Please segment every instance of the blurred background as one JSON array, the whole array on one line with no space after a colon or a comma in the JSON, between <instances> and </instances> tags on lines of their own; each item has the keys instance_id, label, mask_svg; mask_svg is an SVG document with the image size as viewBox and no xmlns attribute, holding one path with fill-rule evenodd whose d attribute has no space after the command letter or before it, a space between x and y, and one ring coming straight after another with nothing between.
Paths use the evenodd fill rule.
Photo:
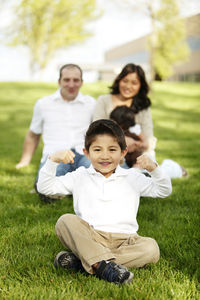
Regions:
<instances>
[{"instance_id":1,"label":"blurred background","mask_svg":"<svg viewBox=\"0 0 200 300\"><path fill-rule=\"evenodd\" d=\"M200 81L200 0L194 0L108 0L26 0L0 0L0 81L33 81L56 82L58 78L58 70L64 63L77 63L84 69L84 82L91 82L99 80L111 81L125 64L131 62L141 65L146 72L149 80Z\"/></svg>"}]
</instances>

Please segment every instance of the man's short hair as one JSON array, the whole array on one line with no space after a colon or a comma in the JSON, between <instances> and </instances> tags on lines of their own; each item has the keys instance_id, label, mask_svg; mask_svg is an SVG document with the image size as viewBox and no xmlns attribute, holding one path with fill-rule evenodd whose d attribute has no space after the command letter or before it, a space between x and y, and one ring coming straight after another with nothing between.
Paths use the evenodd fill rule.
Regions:
<instances>
[{"instance_id":1,"label":"man's short hair","mask_svg":"<svg viewBox=\"0 0 200 300\"><path fill-rule=\"evenodd\" d=\"M126 145L125 136L122 129L121 128L117 123L111 120L107 119L101 119L91 123L86 133L85 140L85 148L89 153L89 149L91 145L95 140L97 135L106 134L107 134L115 138L120 147L122 151L126 149L127 146Z\"/></svg>"},{"instance_id":2,"label":"man's short hair","mask_svg":"<svg viewBox=\"0 0 200 300\"><path fill-rule=\"evenodd\" d=\"M71 64L66 64L61 67L59 73L59 80L61 80L62 74L63 69L70 68L77 68L80 72L81 76L81 80L82 80L83 72L81 68L79 68L81 67L75 64L69 63Z\"/></svg>"}]
</instances>

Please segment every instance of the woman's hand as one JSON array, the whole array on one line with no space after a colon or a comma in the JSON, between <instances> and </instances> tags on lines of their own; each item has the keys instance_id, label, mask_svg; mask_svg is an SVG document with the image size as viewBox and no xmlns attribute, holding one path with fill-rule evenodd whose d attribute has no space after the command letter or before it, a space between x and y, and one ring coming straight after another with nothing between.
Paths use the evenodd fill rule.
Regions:
<instances>
[{"instance_id":1,"label":"woman's hand","mask_svg":"<svg viewBox=\"0 0 200 300\"><path fill-rule=\"evenodd\" d=\"M61 150L63 151L58 151L53 154L49 157L50 160L57 163L63 162L65 164L69 163L73 163L74 161L75 154L70 150Z\"/></svg>"},{"instance_id":2,"label":"woman's hand","mask_svg":"<svg viewBox=\"0 0 200 300\"><path fill-rule=\"evenodd\" d=\"M147 150L148 148L148 143L146 139L143 135L140 136L141 140L139 141L133 139L133 138L126 136L125 137L126 142L128 150L128 152L132 152L137 151L143 152Z\"/></svg>"}]
</instances>

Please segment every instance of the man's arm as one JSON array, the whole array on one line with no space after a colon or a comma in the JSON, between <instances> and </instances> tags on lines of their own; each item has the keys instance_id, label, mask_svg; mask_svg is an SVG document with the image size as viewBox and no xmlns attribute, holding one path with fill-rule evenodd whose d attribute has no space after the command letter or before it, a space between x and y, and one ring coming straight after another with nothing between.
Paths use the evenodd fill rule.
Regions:
<instances>
[{"instance_id":1,"label":"man's arm","mask_svg":"<svg viewBox=\"0 0 200 300\"><path fill-rule=\"evenodd\" d=\"M16 166L17 169L27 166L30 162L37 147L39 143L41 134L36 134L30 130L29 130L26 135L24 143L23 150L21 158L19 162Z\"/></svg>"}]
</instances>

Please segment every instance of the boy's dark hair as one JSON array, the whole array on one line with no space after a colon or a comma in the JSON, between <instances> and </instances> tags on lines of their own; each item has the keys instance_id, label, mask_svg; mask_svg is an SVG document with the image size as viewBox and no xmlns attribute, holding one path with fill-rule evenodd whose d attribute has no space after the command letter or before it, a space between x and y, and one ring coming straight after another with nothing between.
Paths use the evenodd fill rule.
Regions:
<instances>
[{"instance_id":1,"label":"boy's dark hair","mask_svg":"<svg viewBox=\"0 0 200 300\"><path fill-rule=\"evenodd\" d=\"M85 148L88 152L91 145L95 140L97 135L103 134L107 134L112 136L112 137L116 138L117 142L119 145L122 151L126 149L126 145L125 136L122 129L120 127L117 123L111 120L105 119L101 119L91 123L86 133L85 140Z\"/></svg>"},{"instance_id":2,"label":"boy's dark hair","mask_svg":"<svg viewBox=\"0 0 200 300\"><path fill-rule=\"evenodd\" d=\"M112 111L110 115L110 119L114 120L123 130L128 130L129 128L130 127L135 125L135 115L133 109L124 105L122 106L118 106Z\"/></svg>"}]
</instances>

